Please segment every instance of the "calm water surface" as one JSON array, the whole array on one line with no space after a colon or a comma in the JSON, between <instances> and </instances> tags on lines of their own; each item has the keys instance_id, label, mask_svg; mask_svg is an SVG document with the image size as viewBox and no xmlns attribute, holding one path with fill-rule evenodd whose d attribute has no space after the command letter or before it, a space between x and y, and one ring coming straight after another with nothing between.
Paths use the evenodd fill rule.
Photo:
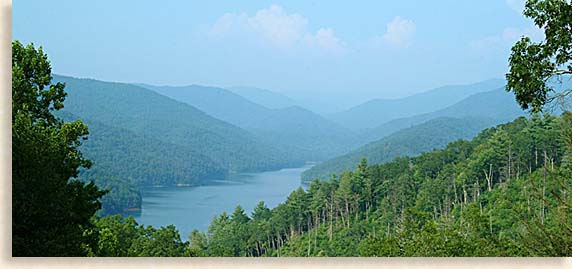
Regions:
<instances>
[{"instance_id":1,"label":"calm water surface","mask_svg":"<svg viewBox=\"0 0 572 269\"><path fill-rule=\"evenodd\" d=\"M259 201L264 201L268 207L272 208L283 202L292 191L301 186L300 174L312 166L308 165L300 168L284 169L277 171L231 175L225 181L217 181L205 186L191 187L173 187L147 188L142 190L142 211L140 215L134 215L139 224L150 225L157 227L174 224L179 231L182 239L186 241L191 231L195 228L206 232L214 216L219 215L224 211L231 215L236 206L240 204L248 215L250 216L253 209Z\"/></svg>"}]
</instances>

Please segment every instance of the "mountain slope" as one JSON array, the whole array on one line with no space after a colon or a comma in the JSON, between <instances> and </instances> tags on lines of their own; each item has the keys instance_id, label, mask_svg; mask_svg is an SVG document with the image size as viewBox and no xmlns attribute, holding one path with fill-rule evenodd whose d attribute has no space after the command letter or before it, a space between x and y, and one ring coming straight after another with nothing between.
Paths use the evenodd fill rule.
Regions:
<instances>
[{"instance_id":1,"label":"mountain slope","mask_svg":"<svg viewBox=\"0 0 572 269\"><path fill-rule=\"evenodd\" d=\"M298 105L297 102L288 97L272 91L251 87L227 87L226 89L250 101L271 109L278 109L285 108Z\"/></svg>"},{"instance_id":2,"label":"mountain slope","mask_svg":"<svg viewBox=\"0 0 572 269\"><path fill-rule=\"evenodd\" d=\"M447 107L473 94L498 88L504 85L504 80L498 79L494 79L468 85L445 86L422 93L403 98L391 100L374 99L360 105L351 108L347 110L330 116L329 119L342 126L352 129L366 129L375 127L392 120L396 119L434 111Z\"/></svg>"},{"instance_id":3,"label":"mountain slope","mask_svg":"<svg viewBox=\"0 0 572 269\"><path fill-rule=\"evenodd\" d=\"M191 149L152 138L142 136L134 132L120 128L109 126L100 122L84 117L80 119L88 126L90 134L80 148L85 157L93 162L93 166L82 173L82 178L98 181L110 177L115 177L125 179L140 186L146 185L201 184L207 179L214 178L222 179L226 174L226 169L208 157ZM67 121L73 121L81 118L70 113L62 112L57 115Z\"/></svg>"},{"instance_id":4,"label":"mountain slope","mask_svg":"<svg viewBox=\"0 0 572 269\"><path fill-rule=\"evenodd\" d=\"M289 153L299 159L310 161L322 160L330 156L345 153L355 145L354 138L355 134L304 108L294 106L278 109L270 109L250 101L240 96L222 88L208 87L194 85L179 87L143 85L147 88L174 99L194 106L214 117L238 126L254 133L262 141L290 150Z\"/></svg>"},{"instance_id":5,"label":"mountain slope","mask_svg":"<svg viewBox=\"0 0 572 269\"><path fill-rule=\"evenodd\" d=\"M139 186L184 184L197 185L205 183L212 179L222 179L226 176L227 170L206 156L184 147L141 136L136 133L124 129L112 127L84 117L80 119L88 126L90 134L80 148L85 157L94 163L89 169L81 171L80 179L87 182L92 181L102 188L111 190L102 200L101 215L122 214L129 210L141 208L141 197ZM70 113L57 111L56 115L66 121L74 121L80 118Z\"/></svg>"},{"instance_id":6,"label":"mountain slope","mask_svg":"<svg viewBox=\"0 0 572 269\"><path fill-rule=\"evenodd\" d=\"M480 132L484 128L492 126L496 124L496 120L487 118L478 118L472 117L463 119L449 118L442 118L434 119L425 123L399 131L377 141L370 143L351 152L345 155L337 157L316 165L302 174L302 180L307 182L315 178L325 179L329 178L331 174L339 174L344 171L351 170L360 162L361 158L365 157L371 165L390 161L399 156L414 156L424 152L444 147L448 143L460 139L467 139L471 138Z\"/></svg>"},{"instance_id":7,"label":"mountain slope","mask_svg":"<svg viewBox=\"0 0 572 269\"><path fill-rule=\"evenodd\" d=\"M261 115L267 114L270 109L252 102L223 88L200 86L201 85L179 86L163 86L141 85L160 94L195 107L211 116L221 120L235 125L241 127L251 126L256 124L256 119Z\"/></svg>"},{"instance_id":8,"label":"mountain slope","mask_svg":"<svg viewBox=\"0 0 572 269\"><path fill-rule=\"evenodd\" d=\"M460 118L469 117L483 117L496 119L498 123L509 121L517 117L525 115L525 114L514 100L513 95L501 89L497 89L472 95L446 108L433 112L410 117L397 119L390 121L370 130L363 132L361 141L366 141L366 142L378 140L399 130L417 125L435 118L444 117Z\"/></svg>"},{"instance_id":9,"label":"mountain slope","mask_svg":"<svg viewBox=\"0 0 572 269\"><path fill-rule=\"evenodd\" d=\"M80 117L100 122L112 127L124 129L144 137L164 142L192 150L189 154L198 153L211 159L228 171L256 171L273 169L300 164L300 160L293 159L284 152L270 145L261 142L249 132L222 121L214 118L191 106L171 99L147 89L130 84L106 82L89 79L81 79L59 76L54 76L54 80L66 83L67 97L64 110Z\"/></svg>"}]
</instances>

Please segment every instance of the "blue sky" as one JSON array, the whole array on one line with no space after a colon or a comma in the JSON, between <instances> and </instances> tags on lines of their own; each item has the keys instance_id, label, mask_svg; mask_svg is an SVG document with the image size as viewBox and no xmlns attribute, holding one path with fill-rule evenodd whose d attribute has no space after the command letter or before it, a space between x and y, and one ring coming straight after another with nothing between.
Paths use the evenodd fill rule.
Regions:
<instances>
[{"instance_id":1,"label":"blue sky","mask_svg":"<svg viewBox=\"0 0 572 269\"><path fill-rule=\"evenodd\" d=\"M542 33L521 15L524 0L361 1L313 1L305 0L283 1L48 1L18 0L13 2L13 39L42 45L49 55L55 73L113 81L176 85L197 84L220 86L252 86L270 89L292 95L336 96L356 102L374 97L394 98L448 84L461 84L502 77L507 70L507 59L512 44L523 34L541 39Z\"/></svg>"}]
</instances>

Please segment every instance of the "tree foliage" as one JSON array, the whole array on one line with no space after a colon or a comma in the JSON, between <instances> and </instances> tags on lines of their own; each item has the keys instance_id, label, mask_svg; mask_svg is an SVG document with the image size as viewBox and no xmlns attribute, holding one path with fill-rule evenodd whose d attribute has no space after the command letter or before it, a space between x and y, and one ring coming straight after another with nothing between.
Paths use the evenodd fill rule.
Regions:
<instances>
[{"instance_id":1,"label":"tree foliage","mask_svg":"<svg viewBox=\"0 0 572 269\"><path fill-rule=\"evenodd\" d=\"M565 0L527 0L523 15L533 20L537 27L544 30L545 40L538 42L533 42L530 37L522 37L512 48L512 52L509 59L510 71L506 76L507 82L506 90L514 92L517 101L524 110L530 108L535 112L541 111L543 106L556 97L564 98L572 92L570 88L556 96L549 96L554 90L549 81L572 75L572 2Z\"/></svg>"},{"instance_id":2,"label":"tree foliage","mask_svg":"<svg viewBox=\"0 0 572 269\"><path fill-rule=\"evenodd\" d=\"M93 238L84 235L84 231L91 226L90 219L101 206L98 200L105 192L100 190L92 183L86 184L74 179L78 175L80 167L87 168L92 164L85 159L77 148L88 133L87 127L80 121L64 122L54 116L51 112L62 108L65 97L64 84L51 84L51 68L47 57L40 48L36 49L32 44L25 46L16 40L12 44L12 162L12 238L13 256L78 256L86 254L82 245L88 244Z\"/></svg>"},{"instance_id":3,"label":"tree foliage","mask_svg":"<svg viewBox=\"0 0 572 269\"><path fill-rule=\"evenodd\" d=\"M200 256L565 256L570 255L570 189L572 182L564 176L569 142L570 115L566 113L561 117L534 115L531 119L519 118L510 123L484 130L471 141L460 140L449 144L443 149L425 153L413 158L398 158L388 163L369 166L364 158L353 171L347 171L329 181L313 180L307 190L300 189L293 191L282 205L268 211L261 203L255 209L250 220L239 206L231 217L224 214L214 219L207 234L195 231L193 237L196 242L195 255Z\"/></svg>"}]
</instances>

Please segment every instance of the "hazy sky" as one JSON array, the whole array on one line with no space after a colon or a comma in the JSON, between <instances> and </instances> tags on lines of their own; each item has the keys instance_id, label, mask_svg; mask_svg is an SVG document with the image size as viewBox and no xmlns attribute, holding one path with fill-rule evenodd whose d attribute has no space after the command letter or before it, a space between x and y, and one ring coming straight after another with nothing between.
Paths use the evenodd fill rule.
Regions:
<instances>
[{"instance_id":1,"label":"hazy sky","mask_svg":"<svg viewBox=\"0 0 572 269\"><path fill-rule=\"evenodd\" d=\"M507 58L512 44L523 34L541 38L543 34L521 15L524 0L358 1L317 1L301 0L279 1L116 1L43 1L19 0L13 2L13 38L43 46L52 61L53 71L60 74L114 81L177 85L186 84L199 84L219 86L257 86L295 95L300 92L361 97L398 97L448 84L470 83L503 76L507 69Z\"/></svg>"}]
</instances>

